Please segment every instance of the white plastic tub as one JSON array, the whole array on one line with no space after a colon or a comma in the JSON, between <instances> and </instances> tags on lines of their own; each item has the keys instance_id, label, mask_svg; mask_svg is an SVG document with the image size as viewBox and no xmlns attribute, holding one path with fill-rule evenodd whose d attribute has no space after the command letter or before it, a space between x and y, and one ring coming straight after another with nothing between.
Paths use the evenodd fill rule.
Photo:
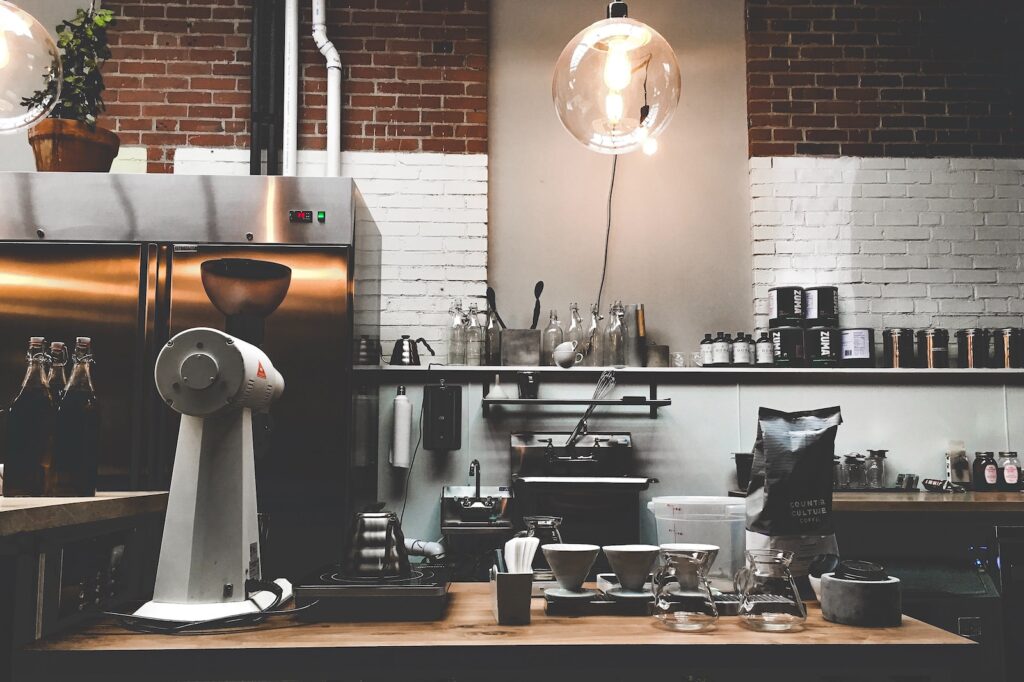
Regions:
<instances>
[{"instance_id":1,"label":"white plastic tub","mask_svg":"<svg viewBox=\"0 0 1024 682\"><path fill-rule=\"evenodd\" d=\"M664 496L653 498L646 507L655 515L659 544L680 543L698 543L718 546L720 551L709 575L711 586L723 591L733 591L733 576L744 565L745 537L745 500L740 498L702 496Z\"/></svg>"}]
</instances>

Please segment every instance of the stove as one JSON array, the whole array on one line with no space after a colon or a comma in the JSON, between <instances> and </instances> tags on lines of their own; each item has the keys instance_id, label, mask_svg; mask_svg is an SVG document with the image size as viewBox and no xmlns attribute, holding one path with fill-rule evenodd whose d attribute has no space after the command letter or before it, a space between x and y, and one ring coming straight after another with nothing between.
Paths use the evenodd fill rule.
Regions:
<instances>
[{"instance_id":1,"label":"stove","mask_svg":"<svg viewBox=\"0 0 1024 682\"><path fill-rule=\"evenodd\" d=\"M450 570L446 565L412 565L410 576L389 576L357 577L344 575L341 565L329 566L304 580L294 589L297 608L308 607L299 614L306 620L365 621L425 621L442 619L447 602L447 594L450 582Z\"/></svg>"}]
</instances>

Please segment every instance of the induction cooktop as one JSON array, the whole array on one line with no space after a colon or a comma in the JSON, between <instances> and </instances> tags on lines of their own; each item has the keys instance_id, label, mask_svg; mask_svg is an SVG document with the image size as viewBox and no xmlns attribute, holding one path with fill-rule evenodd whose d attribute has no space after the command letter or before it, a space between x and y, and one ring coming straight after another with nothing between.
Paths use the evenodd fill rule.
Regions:
<instances>
[{"instance_id":1,"label":"induction cooktop","mask_svg":"<svg viewBox=\"0 0 1024 682\"><path fill-rule=\"evenodd\" d=\"M435 620L443 617L450 580L450 570L446 565L413 565L410 576L386 576L362 577L345 575L340 565L328 566L304 580L294 589L297 608L307 607L299 614L310 620L373 620L377 621L398 620Z\"/></svg>"}]
</instances>

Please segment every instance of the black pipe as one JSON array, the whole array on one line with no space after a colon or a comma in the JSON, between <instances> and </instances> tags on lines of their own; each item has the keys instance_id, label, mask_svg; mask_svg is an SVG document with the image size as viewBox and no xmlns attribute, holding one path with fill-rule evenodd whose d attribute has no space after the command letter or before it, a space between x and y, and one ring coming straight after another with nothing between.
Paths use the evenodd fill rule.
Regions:
<instances>
[{"instance_id":1,"label":"black pipe","mask_svg":"<svg viewBox=\"0 0 1024 682\"><path fill-rule=\"evenodd\" d=\"M263 29L263 0L251 0L251 29L250 40L251 62L250 88L251 92L250 105L250 150L249 171L250 175L262 175L263 127L261 117L263 97L262 78L262 55L264 50Z\"/></svg>"}]
</instances>

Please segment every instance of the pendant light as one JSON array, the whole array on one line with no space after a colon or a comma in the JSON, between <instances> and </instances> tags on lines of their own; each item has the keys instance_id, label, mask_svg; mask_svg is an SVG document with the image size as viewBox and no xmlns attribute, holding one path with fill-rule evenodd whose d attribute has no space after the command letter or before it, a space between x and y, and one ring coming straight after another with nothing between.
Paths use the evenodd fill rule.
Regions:
<instances>
[{"instance_id":1,"label":"pendant light","mask_svg":"<svg viewBox=\"0 0 1024 682\"><path fill-rule=\"evenodd\" d=\"M552 96L559 119L571 135L591 150L608 154L623 154L643 148L650 153L657 148L656 138L665 128L677 108L681 89L679 67L673 49L657 31L643 23L629 18L626 2L616 0L608 5L606 18L584 29L567 44L557 62L552 83Z\"/></svg>"},{"instance_id":2,"label":"pendant light","mask_svg":"<svg viewBox=\"0 0 1024 682\"><path fill-rule=\"evenodd\" d=\"M58 101L62 79L60 56L56 45L43 25L29 14L11 3L0 0L0 133L10 133L30 127L46 117ZM25 105L24 100L31 97L36 91L47 91L41 101Z\"/></svg>"}]
</instances>

